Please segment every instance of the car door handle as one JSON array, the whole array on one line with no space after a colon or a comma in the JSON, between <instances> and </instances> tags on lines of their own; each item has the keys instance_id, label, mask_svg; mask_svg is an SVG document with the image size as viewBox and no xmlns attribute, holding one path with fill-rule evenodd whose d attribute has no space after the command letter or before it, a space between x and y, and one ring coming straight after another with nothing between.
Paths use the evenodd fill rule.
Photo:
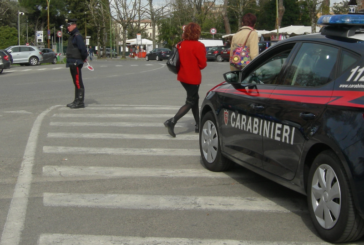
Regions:
<instances>
[{"instance_id":1,"label":"car door handle","mask_svg":"<svg viewBox=\"0 0 364 245\"><path fill-rule=\"evenodd\" d=\"M255 110L262 110L266 108L262 105L256 104L251 104L251 108Z\"/></svg>"},{"instance_id":2,"label":"car door handle","mask_svg":"<svg viewBox=\"0 0 364 245\"><path fill-rule=\"evenodd\" d=\"M315 117L315 114L311 113L300 113L300 117L304 119L305 120L311 120L315 119L316 115Z\"/></svg>"}]
</instances>

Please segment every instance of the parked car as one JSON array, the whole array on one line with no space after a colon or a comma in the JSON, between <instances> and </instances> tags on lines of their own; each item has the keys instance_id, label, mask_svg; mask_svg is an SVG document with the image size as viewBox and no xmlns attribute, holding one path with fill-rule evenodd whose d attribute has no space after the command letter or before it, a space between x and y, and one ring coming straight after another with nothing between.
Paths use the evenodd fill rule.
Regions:
<instances>
[{"instance_id":1,"label":"parked car","mask_svg":"<svg viewBox=\"0 0 364 245\"><path fill-rule=\"evenodd\" d=\"M10 59L11 64L13 64L13 59L11 53L4 49L5 50L1 50L4 51L6 54L7 55L9 56L9 61Z\"/></svg>"},{"instance_id":2,"label":"parked car","mask_svg":"<svg viewBox=\"0 0 364 245\"><path fill-rule=\"evenodd\" d=\"M56 64L57 62L57 55L52 49L44 48L40 50L43 54L43 62L41 63L49 63Z\"/></svg>"},{"instance_id":3,"label":"parked car","mask_svg":"<svg viewBox=\"0 0 364 245\"><path fill-rule=\"evenodd\" d=\"M221 51L221 54L220 54L223 60L225 61L229 61L230 59L230 47L227 48Z\"/></svg>"},{"instance_id":4,"label":"parked car","mask_svg":"<svg viewBox=\"0 0 364 245\"><path fill-rule=\"evenodd\" d=\"M170 49L166 48L158 48L154 49L147 54L146 55L146 61L153 60L162 61L164 59L168 59L172 52Z\"/></svg>"},{"instance_id":5,"label":"parked car","mask_svg":"<svg viewBox=\"0 0 364 245\"><path fill-rule=\"evenodd\" d=\"M206 47L207 50L206 55L207 60L212 60L216 61L221 62L224 60L221 55L221 52L226 49L226 47L220 46L216 46L212 47Z\"/></svg>"},{"instance_id":6,"label":"parked car","mask_svg":"<svg viewBox=\"0 0 364 245\"><path fill-rule=\"evenodd\" d=\"M307 196L307 212L316 230L322 239L334 243L354 242L364 236L364 129L363 125L364 97L363 73L364 55L364 36L361 30L364 26L364 15L328 15L320 17L318 24L324 26L319 34L295 36L277 43L259 55L242 70L224 73L225 81L212 88L207 94L201 106L201 124L199 138L201 156L204 167L212 171L224 171L230 169L235 163L284 186Z\"/></svg>"},{"instance_id":7,"label":"parked car","mask_svg":"<svg viewBox=\"0 0 364 245\"><path fill-rule=\"evenodd\" d=\"M111 57L111 56L115 58L117 58L117 54L116 51L112 50L111 52L110 48L106 48L106 54L105 52L106 57ZM102 58L104 53L103 48L100 48L99 52ZM97 53L98 51L96 51L96 55Z\"/></svg>"},{"instance_id":8,"label":"parked car","mask_svg":"<svg viewBox=\"0 0 364 245\"><path fill-rule=\"evenodd\" d=\"M269 47L269 42L263 41L261 41L258 43L259 47L259 53L263 52L265 50Z\"/></svg>"},{"instance_id":9,"label":"parked car","mask_svg":"<svg viewBox=\"0 0 364 245\"><path fill-rule=\"evenodd\" d=\"M7 54L4 50L0 50L0 74L2 73L4 69L6 69L10 68L11 63L9 55L7 55Z\"/></svg>"},{"instance_id":10,"label":"parked car","mask_svg":"<svg viewBox=\"0 0 364 245\"><path fill-rule=\"evenodd\" d=\"M6 51L10 52L13 58L13 63L16 64L28 64L34 66L40 64L43 60L43 55L41 51L36 47L32 46L21 45L17 46L11 46L5 49Z\"/></svg>"}]
</instances>

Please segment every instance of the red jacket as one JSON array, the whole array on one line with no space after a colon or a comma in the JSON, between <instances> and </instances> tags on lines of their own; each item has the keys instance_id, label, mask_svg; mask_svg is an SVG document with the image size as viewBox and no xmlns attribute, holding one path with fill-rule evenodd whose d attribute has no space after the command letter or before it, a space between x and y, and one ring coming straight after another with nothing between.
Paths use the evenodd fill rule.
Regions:
<instances>
[{"instance_id":1,"label":"red jacket","mask_svg":"<svg viewBox=\"0 0 364 245\"><path fill-rule=\"evenodd\" d=\"M180 69L177 76L177 80L189 84L197 85L201 84L202 77L200 70L204 69L207 65L206 53L206 49L203 43L198 41L186 40L181 43L179 49L180 65Z\"/></svg>"}]
</instances>

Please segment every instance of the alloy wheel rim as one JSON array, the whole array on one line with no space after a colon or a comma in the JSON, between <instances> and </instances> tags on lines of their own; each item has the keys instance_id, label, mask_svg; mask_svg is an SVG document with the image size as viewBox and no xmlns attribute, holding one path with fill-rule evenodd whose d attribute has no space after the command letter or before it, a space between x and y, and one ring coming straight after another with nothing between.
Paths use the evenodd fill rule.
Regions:
<instances>
[{"instance_id":1,"label":"alloy wheel rim","mask_svg":"<svg viewBox=\"0 0 364 245\"><path fill-rule=\"evenodd\" d=\"M340 184L337 176L333 168L326 164L321 164L316 170L313 177L311 187L311 203L316 219L322 228L326 229L330 229L335 226L339 218L341 210L341 203L342 201Z\"/></svg>"},{"instance_id":2,"label":"alloy wheel rim","mask_svg":"<svg viewBox=\"0 0 364 245\"><path fill-rule=\"evenodd\" d=\"M208 120L204 123L201 133L201 143L203 155L206 161L210 163L214 162L216 158L218 149L218 134L216 128L216 127L212 121Z\"/></svg>"},{"instance_id":3,"label":"alloy wheel rim","mask_svg":"<svg viewBox=\"0 0 364 245\"><path fill-rule=\"evenodd\" d=\"M37 63L37 60L34 58L31 59L31 64L34 65L38 64Z\"/></svg>"}]
</instances>

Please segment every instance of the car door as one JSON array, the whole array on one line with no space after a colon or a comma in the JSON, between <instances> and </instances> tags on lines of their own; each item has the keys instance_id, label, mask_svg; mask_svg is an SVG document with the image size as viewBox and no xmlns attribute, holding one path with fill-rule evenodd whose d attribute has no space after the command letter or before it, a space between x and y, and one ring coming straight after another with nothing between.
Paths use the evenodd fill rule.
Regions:
<instances>
[{"instance_id":1,"label":"car door","mask_svg":"<svg viewBox=\"0 0 364 245\"><path fill-rule=\"evenodd\" d=\"M41 51L43 54L43 63L48 63L49 61L49 50L47 49L42 49Z\"/></svg>"},{"instance_id":2,"label":"car door","mask_svg":"<svg viewBox=\"0 0 364 245\"><path fill-rule=\"evenodd\" d=\"M156 59L156 55L157 49L153 49L150 54L149 57L149 59L154 60L152 59Z\"/></svg>"},{"instance_id":3,"label":"car door","mask_svg":"<svg viewBox=\"0 0 364 245\"><path fill-rule=\"evenodd\" d=\"M9 50L11 50L11 53L13 57L13 63L21 63L21 58L20 47L13 47Z\"/></svg>"},{"instance_id":4,"label":"car door","mask_svg":"<svg viewBox=\"0 0 364 245\"><path fill-rule=\"evenodd\" d=\"M264 152L263 151L263 142L264 128L270 127L271 123L274 119L269 117L270 105L269 96L275 88L277 81L285 67L287 58L290 54L294 45L294 44L285 45L275 49L263 56L259 56L253 63L241 71L232 73L237 74L241 73L242 79L240 84L231 85L227 92L223 94L223 101L221 102L224 106L223 112L220 112L221 124L221 131L223 138L224 152L238 160L245 162L263 169Z\"/></svg>"},{"instance_id":5,"label":"car door","mask_svg":"<svg viewBox=\"0 0 364 245\"><path fill-rule=\"evenodd\" d=\"M268 113L268 116L274 118L275 122L273 126L270 134L263 138L263 144L265 160L264 165L264 170L288 180L293 179L297 170L305 141L312 137L318 129L319 125L318 123L327 103L331 100L339 51L339 48L319 43L307 43L302 44L288 68L284 78L280 80L270 98L270 105L271 109Z\"/></svg>"},{"instance_id":6,"label":"car door","mask_svg":"<svg viewBox=\"0 0 364 245\"><path fill-rule=\"evenodd\" d=\"M34 49L30 47L20 47L21 53L21 62L25 63L29 62L29 59L32 55L32 51L33 53Z\"/></svg>"}]
</instances>

